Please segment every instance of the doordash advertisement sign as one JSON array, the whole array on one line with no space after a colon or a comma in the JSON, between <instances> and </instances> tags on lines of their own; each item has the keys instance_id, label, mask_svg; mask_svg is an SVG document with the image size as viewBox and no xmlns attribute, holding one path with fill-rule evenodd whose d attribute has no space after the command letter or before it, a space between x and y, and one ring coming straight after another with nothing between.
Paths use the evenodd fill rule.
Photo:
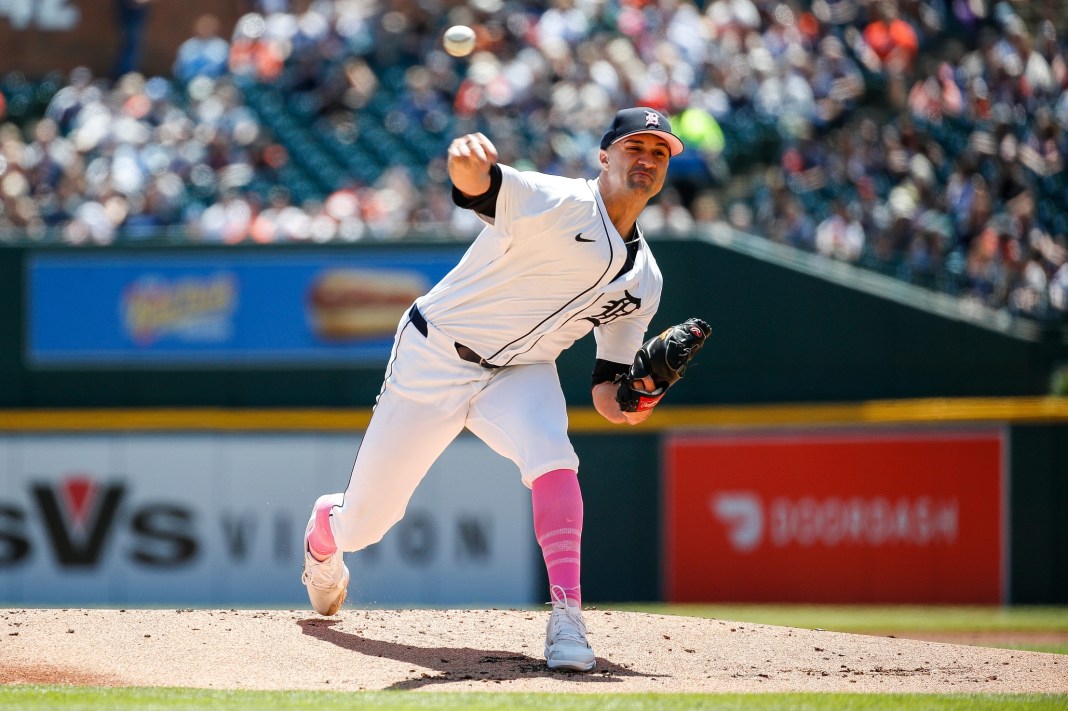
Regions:
<instances>
[{"instance_id":1,"label":"doordash advertisement sign","mask_svg":"<svg viewBox=\"0 0 1068 711\"><path fill-rule=\"evenodd\" d=\"M671 602L934 603L987 604L1004 602L1006 513L1004 464L1006 444L1002 429L980 431L791 433L732 436L677 436L667 440L665 456L665 594Z\"/></svg>"}]
</instances>

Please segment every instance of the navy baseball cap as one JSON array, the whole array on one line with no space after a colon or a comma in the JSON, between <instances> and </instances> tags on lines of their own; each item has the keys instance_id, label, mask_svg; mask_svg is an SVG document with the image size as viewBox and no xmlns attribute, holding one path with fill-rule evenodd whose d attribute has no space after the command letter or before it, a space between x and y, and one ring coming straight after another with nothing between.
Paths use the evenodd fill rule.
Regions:
<instances>
[{"instance_id":1,"label":"navy baseball cap","mask_svg":"<svg viewBox=\"0 0 1068 711\"><path fill-rule=\"evenodd\" d=\"M684 144L677 136L673 134L669 120L664 114L654 109L646 107L635 107L617 111L613 121L601 139L600 148L603 150L626 136L641 133L653 133L665 139L670 147L671 156L679 155L684 149Z\"/></svg>"}]
</instances>

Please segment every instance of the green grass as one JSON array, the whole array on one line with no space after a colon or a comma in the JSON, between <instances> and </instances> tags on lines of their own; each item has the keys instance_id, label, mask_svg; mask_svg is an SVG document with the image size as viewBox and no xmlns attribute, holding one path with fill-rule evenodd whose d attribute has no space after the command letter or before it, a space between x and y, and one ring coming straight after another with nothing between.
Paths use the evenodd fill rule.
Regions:
<instances>
[{"instance_id":1,"label":"green grass","mask_svg":"<svg viewBox=\"0 0 1068 711\"><path fill-rule=\"evenodd\" d=\"M1068 606L1021 606L1003 607L981 606L769 605L741 604L696 605L628 604L603 606L607 608L652 613L702 617L763 624L864 634L891 634L904 637L910 634L961 633L998 633L999 640L970 642L983 646L1063 654L1068 654L1068 643L1038 641L1028 636L1047 632L1068 634Z\"/></svg>"},{"instance_id":2,"label":"green grass","mask_svg":"<svg viewBox=\"0 0 1068 711\"><path fill-rule=\"evenodd\" d=\"M1041 652L1068 655L1068 644L1033 644L1011 643L1006 643L1002 644L983 644L978 646L988 646L1003 649Z\"/></svg>"},{"instance_id":3,"label":"green grass","mask_svg":"<svg viewBox=\"0 0 1068 711\"><path fill-rule=\"evenodd\" d=\"M921 695L809 694L712 695L708 694L608 694L584 695L468 693L358 692L354 693L221 691L159 688L104 688L37 686L0 687L0 709L54 709L58 711L128 709L143 711L175 711L181 709L209 709L213 711L258 711L262 709L286 709L294 711L320 711L339 708L464 710L507 711L544 708L556 711L681 711L693 709L732 711L769 711L783 709L794 711L954 711L993 709L1025 709L1029 711L1063 711L1068 705L1068 695Z\"/></svg>"},{"instance_id":4,"label":"green grass","mask_svg":"<svg viewBox=\"0 0 1068 711\"><path fill-rule=\"evenodd\" d=\"M950 632L1068 632L1068 607L1048 606L1016 606L1008 607L970 606L766 605L696 605L620 604L606 606L615 609L702 617L813 629L862 633L879 633L891 630L919 632L945 631Z\"/></svg>"}]
</instances>

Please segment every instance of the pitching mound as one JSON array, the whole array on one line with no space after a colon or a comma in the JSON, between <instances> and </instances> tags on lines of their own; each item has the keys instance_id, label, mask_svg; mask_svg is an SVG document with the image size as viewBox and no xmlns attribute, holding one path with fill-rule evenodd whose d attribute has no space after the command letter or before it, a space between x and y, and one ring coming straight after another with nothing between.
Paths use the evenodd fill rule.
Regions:
<instances>
[{"instance_id":1,"label":"pitching mound","mask_svg":"<svg viewBox=\"0 0 1068 711\"><path fill-rule=\"evenodd\" d=\"M585 617L597 658L597 670L587 674L549 671L544 665L543 644L547 612L484 610L344 610L336 618L320 618L306 611L202 610L30 610L0 610L0 684L51 683L116 686L157 686L238 689L510 691L535 692L901 692L1068 693L1068 656L682 617L589 610Z\"/></svg>"}]
</instances>

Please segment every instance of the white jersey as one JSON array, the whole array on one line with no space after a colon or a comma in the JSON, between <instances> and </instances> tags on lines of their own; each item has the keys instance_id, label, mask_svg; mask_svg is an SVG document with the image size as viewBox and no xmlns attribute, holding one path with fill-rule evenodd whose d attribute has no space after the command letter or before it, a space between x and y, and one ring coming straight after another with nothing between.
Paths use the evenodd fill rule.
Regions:
<instances>
[{"instance_id":1,"label":"white jersey","mask_svg":"<svg viewBox=\"0 0 1068 711\"><path fill-rule=\"evenodd\" d=\"M502 181L494 215L458 263L432 290L416 301L420 312L438 329L495 365L524 364L555 361L560 353L594 328L598 359L630 364L661 301L662 275L641 233L633 268L619 275L628 257L624 240L610 221L595 180L573 179L517 170L501 164Z\"/></svg>"}]
</instances>

